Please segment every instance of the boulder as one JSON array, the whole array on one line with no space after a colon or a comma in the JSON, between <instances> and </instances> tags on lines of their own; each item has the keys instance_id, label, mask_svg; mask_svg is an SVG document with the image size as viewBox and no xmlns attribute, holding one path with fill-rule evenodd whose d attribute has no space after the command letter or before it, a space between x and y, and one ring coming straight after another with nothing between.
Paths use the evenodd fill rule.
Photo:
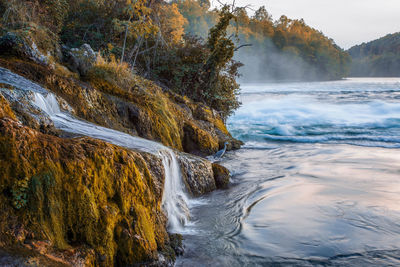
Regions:
<instances>
[{"instance_id":1,"label":"boulder","mask_svg":"<svg viewBox=\"0 0 400 267\"><path fill-rule=\"evenodd\" d=\"M212 164L212 168L214 176L216 186L218 189L222 189L227 188L231 176L229 170L220 164L214 163Z\"/></svg>"},{"instance_id":2,"label":"boulder","mask_svg":"<svg viewBox=\"0 0 400 267\"><path fill-rule=\"evenodd\" d=\"M42 54L38 49L34 42L30 45L20 36L11 32L6 33L8 34L3 35L0 39L0 55L10 56L14 56L25 59L26 58L33 60L33 61L42 65L49 65L49 58Z\"/></svg>"},{"instance_id":3,"label":"boulder","mask_svg":"<svg viewBox=\"0 0 400 267\"><path fill-rule=\"evenodd\" d=\"M203 158L195 156L190 154L184 153L179 153L178 157L182 170L183 179L189 192L193 196L199 196L212 191L216 189L216 186L213 173L212 166L211 162Z\"/></svg>"},{"instance_id":4,"label":"boulder","mask_svg":"<svg viewBox=\"0 0 400 267\"><path fill-rule=\"evenodd\" d=\"M22 246L27 247L31 251L37 250L54 259L54 253L65 255L91 255L89 266L144 266L148 263L162 261L159 266L168 266L174 255L166 229L166 218L161 209L164 173L161 160L156 156L124 149L101 141L89 138L61 138L41 133L11 119L8 115L0 119L0 136L2 151L0 156L0 192L7 192L0 195L0 214L5 214L0 219L0 248L17 249ZM67 266L81 266L74 263L74 257L62 257ZM163 251L173 252L163 257ZM50 264L38 264L42 266L57 266ZM70 251L82 250L78 254ZM82 257L83 262L87 257Z\"/></svg>"},{"instance_id":5,"label":"boulder","mask_svg":"<svg viewBox=\"0 0 400 267\"><path fill-rule=\"evenodd\" d=\"M82 76L86 75L88 71L93 65L96 62L98 54L93 50L89 44L84 44L79 48L73 48L69 50L67 47L63 47L64 50L65 60L69 67L72 71L77 72Z\"/></svg>"}]
</instances>

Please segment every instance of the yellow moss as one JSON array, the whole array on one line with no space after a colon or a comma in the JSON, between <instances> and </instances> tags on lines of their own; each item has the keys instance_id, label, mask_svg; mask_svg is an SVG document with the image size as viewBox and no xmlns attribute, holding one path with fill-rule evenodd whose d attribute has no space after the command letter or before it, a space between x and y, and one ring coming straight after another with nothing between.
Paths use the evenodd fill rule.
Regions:
<instances>
[{"instance_id":1,"label":"yellow moss","mask_svg":"<svg viewBox=\"0 0 400 267\"><path fill-rule=\"evenodd\" d=\"M56 74L62 77L69 78L79 79L79 75L76 73L71 72L69 69L62 65L56 62L54 64L54 70Z\"/></svg>"},{"instance_id":2,"label":"yellow moss","mask_svg":"<svg viewBox=\"0 0 400 267\"><path fill-rule=\"evenodd\" d=\"M193 123L187 123L184 128L185 130L185 143L186 147L192 151L189 152L195 152L193 153L202 152L206 151L209 155L217 151L219 147L218 141L213 138L208 132L203 130L197 126Z\"/></svg>"},{"instance_id":3,"label":"yellow moss","mask_svg":"<svg viewBox=\"0 0 400 267\"><path fill-rule=\"evenodd\" d=\"M8 101L4 98L2 94L0 92L0 118L8 117L15 120L16 119L15 115L9 105Z\"/></svg>"},{"instance_id":4,"label":"yellow moss","mask_svg":"<svg viewBox=\"0 0 400 267\"><path fill-rule=\"evenodd\" d=\"M10 216L18 216L18 222L35 234L35 238L49 240L56 248L67 249L76 243L85 244L94 249L100 260L96 264L103 266L113 266L115 259L121 264L133 264L153 259L157 256L158 244L162 244L168 239L161 215L161 196L157 190L147 164L140 154L95 140L86 138L70 139L63 139L42 134L29 129L9 120L0 120L0 177L4 177L0 182L0 191L9 189L22 177L29 177L29 187L26 207L19 210L12 210ZM0 195L1 213L11 204L5 195ZM6 218L0 218L0 231L6 231L8 223Z\"/></svg>"},{"instance_id":5,"label":"yellow moss","mask_svg":"<svg viewBox=\"0 0 400 267\"><path fill-rule=\"evenodd\" d=\"M204 111L207 115L207 121L211 122L214 126L220 130L225 134L229 134L229 133L224 123L220 117L218 116L214 116L213 112L208 108L203 108Z\"/></svg>"},{"instance_id":6,"label":"yellow moss","mask_svg":"<svg viewBox=\"0 0 400 267\"><path fill-rule=\"evenodd\" d=\"M51 70L30 62L26 62L16 59L0 59L0 65L10 69L34 81L44 85L67 101L76 110L76 115L92 122L111 128L131 133L133 127L140 136L158 141L167 146L183 151L190 152L184 144L185 135L184 130L184 124L194 124L200 130L200 138L195 139L203 142L195 148L203 154L216 152L215 143L222 143L227 139L231 138L221 118L204 105L200 103L195 103L189 99L169 92L165 93L162 89L153 82L132 74L127 66L120 67L121 76L126 77L119 80L112 74L118 72L118 63L99 63L88 72L86 79L96 90L88 89L72 78L63 77ZM128 115L120 114L121 109L130 109L133 104L133 110L137 109L139 114L137 118L133 119ZM219 140L219 135L212 134L213 128L218 129L227 136ZM204 120L206 124L199 123L195 120ZM117 101L125 103L118 107ZM111 98L107 95L115 96L120 99ZM208 131L210 134L201 134Z\"/></svg>"}]
</instances>

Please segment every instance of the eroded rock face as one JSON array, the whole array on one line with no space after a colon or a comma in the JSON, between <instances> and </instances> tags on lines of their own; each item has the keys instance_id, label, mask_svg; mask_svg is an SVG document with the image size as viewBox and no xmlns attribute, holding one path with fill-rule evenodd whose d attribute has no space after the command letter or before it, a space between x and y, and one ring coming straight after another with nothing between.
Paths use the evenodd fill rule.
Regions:
<instances>
[{"instance_id":1,"label":"eroded rock face","mask_svg":"<svg viewBox=\"0 0 400 267\"><path fill-rule=\"evenodd\" d=\"M205 159L188 154L182 152L178 157L182 170L184 180L189 192L192 196L199 196L212 191L216 189L216 186L212 167L212 163Z\"/></svg>"},{"instance_id":2,"label":"eroded rock face","mask_svg":"<svg viewBox=\"0 0 400 267\"><path fill-rule=\"evenodd\" d=\"M0 98L3 98L3 100L8 102L16 119L17 119L24 125L43 133L54 135L60 135L60 131L55 128L53 123L48 116L44 116L42 112L36 107L32 105L31 101L34 97L33 92L20 90L13 88L5 88L0 83Z\"/></svg>"},{"instance_id":3,"label":"eroded rock face","mask_svg":"<svg viewBox=\"0 0 400 267\"><path fill-rule=\"evenodd\" d=\"M166 231L166 217L161 210L164 170L160 159L149 154L131 151L90 138L60 138L46 117L41 117L40 112L29 103L31 93L5 88L0 95L0 177L6 177L0 181L0 214L8 214L0 218L0 247L23 247L33 250L45 251L52 258L59 257L68 264L75 264L73 259L77 259L85 265L107 266L120 265L169 266L176 255L182 252L177 238L171 241ZM60 77L50 69L34 63L17 60L5 60L0 58L0 64L44 86L67 101L61 104L65 110L94 123L159 141L168 146L202 155L211 154L220 149L222 139L236 142L229 134L220 118L207 108L182 97L163 92L151 82L138 82L138 89L126 93L113 95L73 79ZM223 169L217 169L207 160L193 155L182 153L178 155L187 189L194 197L210 192L227 183L227 177ZM189 132L191 143L189 150L185 142ZM190 125L190 130L185 130L185 125ZM45 244L37 242L45 240Z\"/></svg>"},{"instance_id":4,"label":"eroded rock face","mask_svg":"<svg viewBox=\"0 0 400 267\"><path fill-rule=\"evenodd\" d=\"M0 245L7 248L29 247L33 250L38 249L45 249L46 253L51 256L60 250L66 255L73 255L77 253L94 255L86 266L112 266L116 263L122 265L131 265L146 262L158 262L162 253L169 256L162 256L164 264L170 262L174 256L166 229L166 218L161 210L161 206L164 174L161 160L149 154L131 151L90 138L61 138L41 133L17 122L5 98L0 97L0 182L0 213L4 215L0 219ZM71 265L73 256L62 259ZM38 241L46 241L42 246Z\"/></svg>"}]
</instances>

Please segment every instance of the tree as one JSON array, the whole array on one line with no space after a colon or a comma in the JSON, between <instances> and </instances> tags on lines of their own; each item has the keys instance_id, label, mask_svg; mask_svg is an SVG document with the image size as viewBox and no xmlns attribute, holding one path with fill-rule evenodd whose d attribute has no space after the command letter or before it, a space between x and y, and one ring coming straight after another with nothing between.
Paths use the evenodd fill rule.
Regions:
<instances>
[{"instance_id":1,"label":"tree","mask_svg":"<svg viewBox=\"0 0 400 267\"><path fill-rule=\"evenodd\" d=\"M126 42L128 36L131 38L138 39L135 47L136 51L135 59L133 63L134 67L136 59L144 37L145 38L158 32L158 27L154 25L150 17L152 10L146 5L148 1L144 0L127 0L126 5L124 11L129 18L126 20L121 20L117 18L113 20L114 25L117 32L124 32L124 41L123 45L121 58L121 62L123 61L124 57Z\"/></svg>"},{"instance_id":2,"label":"tree","mask_svg":"<svg viewBox=\"0 0 400 267\"><path fill-rule=\"evenodd\" d=\"M159 27L164 39L171 45L175 45L181 42L184 34L184 26L188 24L187 20L179 11L177 3L168 4L164 3L161 3L156 6L155 10L157 15Z\"/></svg>"}]
</instances>

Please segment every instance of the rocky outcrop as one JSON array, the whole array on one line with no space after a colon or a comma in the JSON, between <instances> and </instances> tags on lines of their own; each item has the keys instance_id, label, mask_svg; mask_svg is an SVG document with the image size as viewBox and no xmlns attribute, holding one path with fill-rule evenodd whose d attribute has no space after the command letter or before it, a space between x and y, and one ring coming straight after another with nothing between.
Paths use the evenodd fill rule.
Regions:
<instances>
[{"instance_id":1,"label":"rocky outcrop","mask_svg":"<svg viewBox=\"0 0 400 267\"><path fill-rule=\"evenodd\" d=\"M212 191L216 189L216 185L212 168L212 163L202 158L191 155L192 154L181 153L178 158L181 166L182 170L183 179L189 192L193 196L199 196Z\"/></svg>"},{"instance_id":2,"label":"rocky outcrop","mask_svg":"<svg viewBox=\"0 0 400 267\"><path fill-rule=\"evenodd\" d=\"M228 187L229 181L231 177L229 170L223 166L219 164L215 163L213 163L212 166L213 173L216 186L219 189L224 189Z\"/></svg>"},{"instance_id":3,"label":"rocky outcrop","mask_svg":"<svg viewBox=\"0 0 400 267\"><path fill-rule=\"evenodd\" d=\"M76 48L68 49L67 47L63 47L64 60L68 65L68 66L72 71L77 72L82 76L85 76L89 70L93 65L96 61L97 57L97 53L93 51L93 49L87 44L83 44L80 48Z\"/></svg>"},{"instance_id":4,"label":"rocky outcrop","mask_svg":"<svg viewBox=\"0 0 400 267\"><path fill-rule=\"evenodd\" d=\"M90 138L61 138L41 133L23 125L14 120L15 116L4 98L0 97L0 178L0 213L4 215L0 219L0 247L12 248L18 253L25 249L65 263L84 262L84 266L111 266L115 264L126 265L158 261L164 259L161 265L166 264L174 258L174 250L169 244L169 237L166 231L166 219L161 209L161 205L164 175L161 160L149 154L131 151Z\"/></svg>"},{"instance_id":5,"label":"rocky outcrop","mask_svg":"<svg viewBox=\"0 0 400 267\"><path fill-rule=\"evenodd\" d=\"M7 102L11 108L14 118L19 120L22 124L40 132L57 136L60 134L60 131L55 128L53 123L48 116L43 116L41 112L35 107L30 103L33 98L33 92L29 91L19 90L9 86L0 84L0 98Z\"/></svg>"},{"instance_id":6,"label":"rocky outcrop","mask_svg":"<svg viewBox=\"0 0 400 267\"><path fill-rule=\"evenodd\" d=\"M37 63L45 65L49 65L49 58L41 53L34 42L30 45L20 36L11 32L9 32L0 38L0 55L10 56L14 56L22 58L27 58Z\"/></svg>"},{"instance_id":7,"label":"rocky outcrop","mask_svg":"<svg viewBox=\"0 0 400 267\"><path fill-rule=\"evenodd\" d=\"M195 103L187 98L169 92L165 92L152 82L139 77L135 81L131 90L125 90L102 79L91 79L89 84L70 78L63 77L51 69L37 64L16 59L0 59L0 65L42 85L67 101L71 106L77 116L106 127L129 133L160 142L169 147L182 151L202 156L212 154L223 148L224 142L228 142L228 150L240 148L241 143L230 135L218 114L200 103Z\"/></svg>"},{"instance_id":8,"label":"rocky outcrop","mask_svg":"<svg viewBox=\"0 0 400 267\"><path fill-rule=\"evenodd\" d=\"M182 253L182 241L180 235L168 235L166 228L166 218L161 208L164 179L164 169L160 159L150 154L126 149L90 138L72 138L57 130L49 119L29 103L33 93L15 89L6 84L0 84L0 215L0 237L0 263L5 259L24 265L28 253L38 265L51 266L169 266L176 256ZM66 76L49 67L39 64L34 59L26 60L28 54L17 52L12 57L0 55L0 65L44 86L58 96L63 109L79 117L103 126L158 141L181 152L177 153L184 181L191 196L198 196L226 186L229 180L225 169L197 156L184 153L188 152L202 156L214 153L228 140L228 149L240 147L240 142L231 137L219 115L202 104L163 90L150 81L137 77L129 90L121 88L104 79L87 79L85 83L71 76ZM85 66L80 71L82 76Z\"/></svg>"}]
</instances>

